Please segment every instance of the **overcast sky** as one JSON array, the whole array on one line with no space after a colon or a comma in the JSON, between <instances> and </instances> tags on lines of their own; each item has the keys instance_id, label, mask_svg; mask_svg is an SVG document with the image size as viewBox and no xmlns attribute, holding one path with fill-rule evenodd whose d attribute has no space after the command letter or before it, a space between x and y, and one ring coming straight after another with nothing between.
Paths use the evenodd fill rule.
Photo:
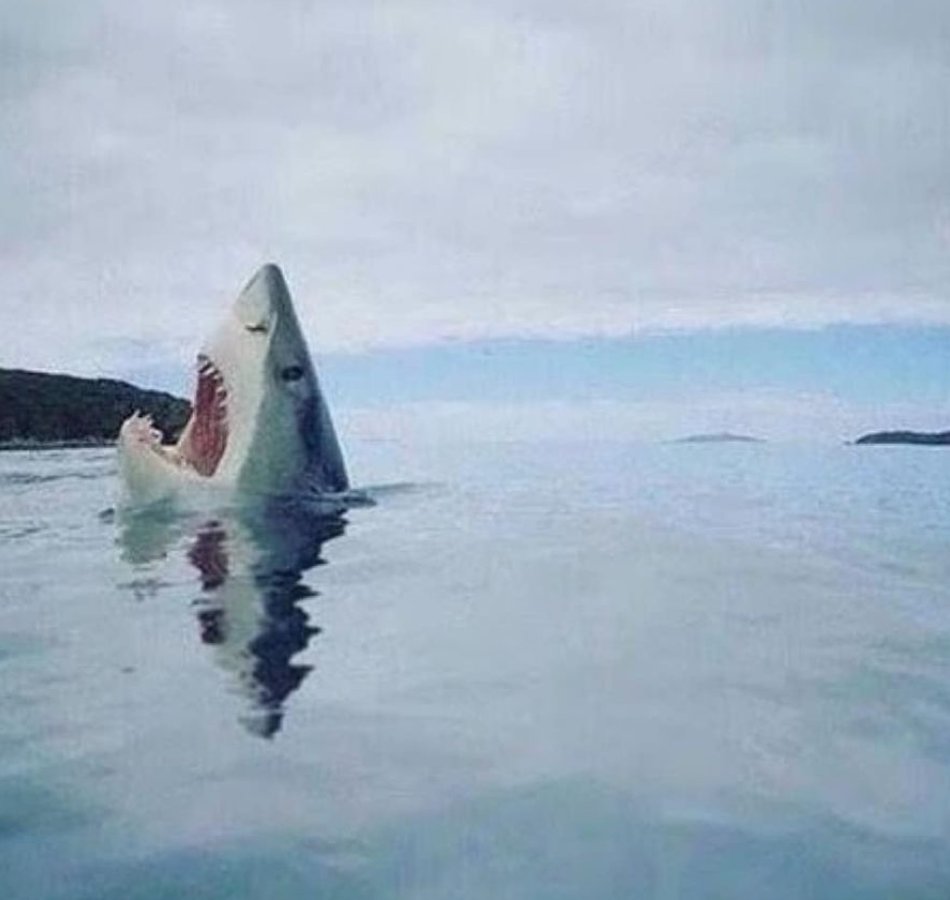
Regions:
<instances>
[{"instance_id":1,"label":"overcast sky","mask_svg":"<svg viewBox=\"0 0 950 900\"><path fill-rule=\"evenodd\" d=\"M609 374L655 334L704 335L754 327L764 335L857 325L914 335L901 352L913 358L920 340L930 348L925 368L905 374L903 403L933 384L934 334L950 349L950 10L946 0L484 0L468 3L239 0L173 2L5 0L0 6L0 166L3 281L0 364L120 376L181 388L197 345L259 263L271 259L283 265L312 343L321 355L385 353L379 383L403 381L407 357L385 356L398 348L544 339L548 366L572 366L560 353L580 341L609 339L599 365ZM744 376L722 381L717 399L702 391L702 409L733 408L737 390L762 389L751 405L836 410L843 395L806 378L756 381L765 357L756 349ZM460 358L412 357L432 383L448 383ZM950 412L948 375L918 410ZM714 369L690 381L667 362L668 382L696 395ZM621 386L580 402L644 402ZM531 366L531 350L524 365L510 364L504 385L514 385ZM764 343L780 353L809 355L809 344ZM459 401L424 390L403 400ZM733 353L727 337L710 358L725 361ZM351 367L343 392L366 380ZM833 351L853 357L846 341Z\"/></svg>"},{"instance_id":2,"label":"overcast sky","mask_svg":"<svg viewBox=\"0 0 950 900\"><path fill-rule=\"evenodd\" d=\"M3 363L107 372L130 354L190 357L195 342L263 259L282 263L317 347L330 351L490 337L623 335L634 330L762 325L798 327L840 322L950 322L950 5L943 0L655 0L423 2L171 2L6 0L1 6L3 304Z\"/></svg>"}]
</instances>

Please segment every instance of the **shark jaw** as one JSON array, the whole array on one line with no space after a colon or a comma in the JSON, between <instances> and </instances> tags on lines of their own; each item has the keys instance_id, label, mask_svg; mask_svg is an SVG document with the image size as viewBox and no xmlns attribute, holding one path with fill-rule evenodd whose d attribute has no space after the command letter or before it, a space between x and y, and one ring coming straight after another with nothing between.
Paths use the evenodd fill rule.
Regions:
<instances>
[{"instance_id":1,"label":"shark jaw","mask_svg":"<svg viewBox=\"0 0 950 900\"><path fill-rule=\"evenodd\" d=\"M264 265L244 287L230 312L199 353L193 413L176 446L166 446L149 419L136 413L123 424L119 437L120 468L127 498L145 502L202 486L225 488L247 494L280 495L341 493L349 488L343 457L283 275L276 265Z\"/></svg>"},{"instance_id":2,"label":"shark jaw","mask_svg":"<svg viewBox=\"0 0 950 900\"><path fill-rule=\"evenodd\" d=\"M199 354L193 416L178 446L179 459L185 464L189 465L200 475L207 477L213 476L227 447L228 432L227 409L227 391L223 375L210 358L203 354Z\"/></svg>"}]
</instances>

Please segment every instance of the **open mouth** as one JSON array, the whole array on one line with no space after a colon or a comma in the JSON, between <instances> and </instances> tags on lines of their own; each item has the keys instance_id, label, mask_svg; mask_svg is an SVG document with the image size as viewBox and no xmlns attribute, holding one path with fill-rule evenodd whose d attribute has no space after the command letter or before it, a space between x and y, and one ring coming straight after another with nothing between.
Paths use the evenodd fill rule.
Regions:
<instances>
[{"instance_id":1,"label":"open mouth","mask_svg":"<svg viewBox=\"0 0 950 900\"><path fill-rule=\"evenodd\" d=\"M198 354L198 376L192 418L187 427L179 449L180 458L203 476L211 476L215 471L226 449L228 436L227 403L227 391L223 375L211 359L203 354Z\"/></svg>"}]
</instances>

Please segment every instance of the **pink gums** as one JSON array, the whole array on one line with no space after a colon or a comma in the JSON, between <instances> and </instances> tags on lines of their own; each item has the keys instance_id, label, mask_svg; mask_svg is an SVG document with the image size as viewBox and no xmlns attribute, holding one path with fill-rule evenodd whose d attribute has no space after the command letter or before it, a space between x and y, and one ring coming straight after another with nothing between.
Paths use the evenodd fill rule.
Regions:
<instances>
[{"instance_id":1,"label":"pink gums","mask_svg":"<svg viewBox=\"0 0 950 900\"><path fill-rule=\"evenodd\" d=\"M199 369L194 404L194 411L181 448L181 455L201 475L210 476L214 473L226 449L228 435L226 402L227 396L222 375L207 357L198 356Z\"/></svg>"}]
</instances>

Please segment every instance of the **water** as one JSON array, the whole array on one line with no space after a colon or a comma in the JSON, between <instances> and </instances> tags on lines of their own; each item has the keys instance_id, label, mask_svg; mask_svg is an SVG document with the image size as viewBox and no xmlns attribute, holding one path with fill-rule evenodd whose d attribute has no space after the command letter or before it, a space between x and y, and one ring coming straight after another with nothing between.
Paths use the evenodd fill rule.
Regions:
<instances>
[{"instance_id":1,"label":"water","mask_svg":"<svg viewBox=\"0 0 950 900\"><path fill-rule=\"evenodd\" d=\"M345 523L286 507L263 517L233 510L131 518L102 514L114 496L114 458L108 450L0 454L0 896L7 898L927 898L950 897L950 460L941 449L778 446L490 445L423 448L370 442L349 448L357 480L376 484L377 507L349 511Z\"/></svg>"}]
</instances>

